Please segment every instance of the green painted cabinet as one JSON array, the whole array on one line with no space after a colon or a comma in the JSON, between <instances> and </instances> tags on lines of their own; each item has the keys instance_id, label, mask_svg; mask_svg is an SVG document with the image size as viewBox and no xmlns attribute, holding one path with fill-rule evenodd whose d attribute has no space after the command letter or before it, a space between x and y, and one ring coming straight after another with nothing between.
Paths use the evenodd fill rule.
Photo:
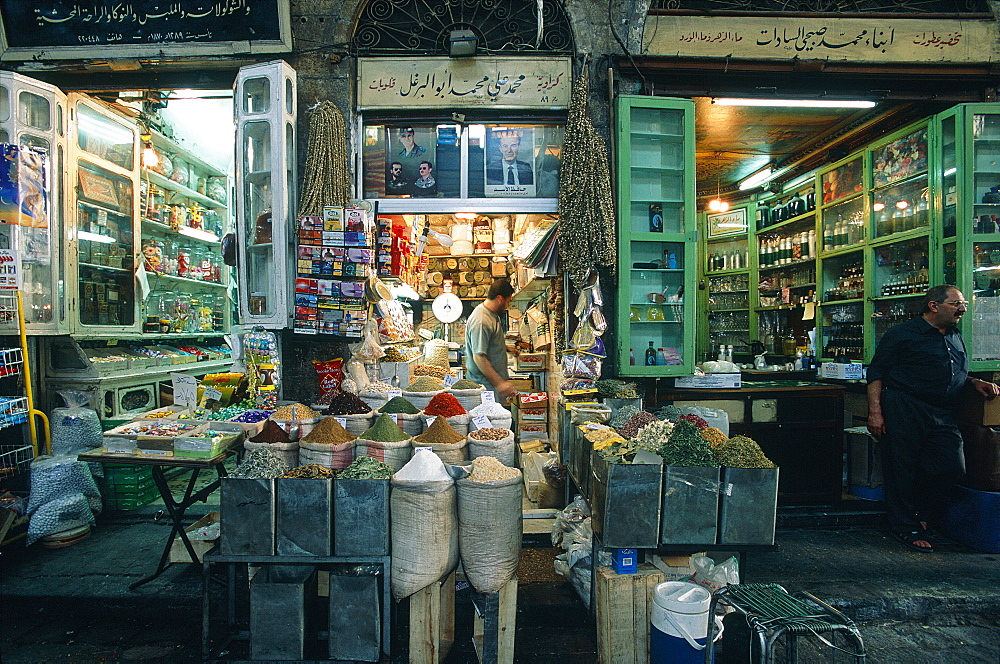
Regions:
<instances>
[{"instance_id":1,"label":"green painted cabinet","mask_svg":"<svg viewBox=\"0 0 1000 664\"><path fill-rule=\"evenodd\" d=\"M614 350L621 376L658 377L690 374L693 368L696 323L697 235L695 216L694 107L690 100L633 96L620 96L616 102L617 123L619 276L616 318L617 344Z\"/></svg>"}]
</instances>

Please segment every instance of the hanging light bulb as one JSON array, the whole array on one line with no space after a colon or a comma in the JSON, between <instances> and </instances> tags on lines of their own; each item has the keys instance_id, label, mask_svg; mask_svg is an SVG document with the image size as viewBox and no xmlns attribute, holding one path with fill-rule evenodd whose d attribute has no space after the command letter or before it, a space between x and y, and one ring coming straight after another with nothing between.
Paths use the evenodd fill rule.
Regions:
<instances>
[{"instance_id":1,"label":"hanging light bulb","mask_svg":"<svg viewBox=\"0 0 1000 664\"><path fill-rule=\"evenodd\" d=\"M721 152L716 153L717 173L717 193L716 197L708 202L707 206L710 211L715 212L726 212L729 208L729 203L721 199L721 172L718 167L721 154Z\"/></svg>"},{"instance_id":2,"label":"hanging light bulb","mask_svg":"<svg viewBox=\"0 0 1000 664\"><path fill-rule=\"evenodd\" d=\"M143 166L147 168L154 168L159 162L159 157L152 145L152 137L150 133L141 133L140 138L143 144L142 159Z\"/></svg>"}]
</instances>

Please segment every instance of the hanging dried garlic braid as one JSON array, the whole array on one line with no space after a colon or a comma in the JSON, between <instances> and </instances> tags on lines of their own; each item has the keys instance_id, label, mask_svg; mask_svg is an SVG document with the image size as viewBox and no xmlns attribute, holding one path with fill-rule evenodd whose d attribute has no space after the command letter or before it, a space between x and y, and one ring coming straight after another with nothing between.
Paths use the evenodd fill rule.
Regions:
<instances>
[{"instance_id":1,"label":"hanging dried garlic braid","mask_svg":"<svg viewBox=\"0 0 1000 664\"><path fill-rule=\"evenodd\" d=\"M324 206L345 206L349 204L350 194L350 176L348 168L346 125L343 116L332 101L322 101L310 111L310 123L305 170L298 216L322 216Z\"/></svg>"}]
</instances>

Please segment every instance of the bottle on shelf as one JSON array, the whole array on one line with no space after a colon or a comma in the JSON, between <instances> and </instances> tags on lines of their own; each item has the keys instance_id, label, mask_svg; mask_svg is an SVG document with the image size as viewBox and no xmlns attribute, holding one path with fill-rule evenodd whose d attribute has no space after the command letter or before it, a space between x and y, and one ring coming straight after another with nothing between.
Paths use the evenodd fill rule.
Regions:
<instances>
[{"instance_id":1,"label":"bottle on shelf","mask_svg":"<svg viewBox=\"0 0 1000 664\"><path fill-rule=\"evenodd\" d=\"M823 231L823 247L824 251L830 251L834 248L833 245L833 228L831 223L825 223Z\"/></svg>"},{"instance_id":2,"label":"bottle on shelf","mask_svg":"<svg viewBox=\"0 0 1000 664\"><path fill-rule=\"evenodd\" d=\"M653 341L649 341L648 347L645 352L645 362L644 362L646 366L655 366L656 364L657 353Z\"/></svg>"}]
</instances>

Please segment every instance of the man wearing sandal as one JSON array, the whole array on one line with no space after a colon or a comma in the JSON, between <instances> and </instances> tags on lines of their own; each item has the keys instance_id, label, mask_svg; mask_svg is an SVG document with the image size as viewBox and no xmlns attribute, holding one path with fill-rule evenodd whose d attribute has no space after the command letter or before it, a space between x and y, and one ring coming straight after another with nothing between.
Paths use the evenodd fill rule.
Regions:
<instances>
[{"instance_id":1,"label":"man wearing sandal","mask_svg":"<svg viewBox=\"0 0 1000 664\"><path fill-rule=\"evenodd\" d=\"M934 552L929 522L939 518L945 492L965 473L962 439L957 425L957 409L963 388L968 384L988 399L995 398L1000 390L996 384L968 377L968 359L962 336L955 327L969 306L961 291L951 284L930 287L923 300L923 315L890 328L880 340L868 369L868 430L879 439L882 453L886 512L892 534L909 548L922 552Z\"/></svg>"}]
</instances>

